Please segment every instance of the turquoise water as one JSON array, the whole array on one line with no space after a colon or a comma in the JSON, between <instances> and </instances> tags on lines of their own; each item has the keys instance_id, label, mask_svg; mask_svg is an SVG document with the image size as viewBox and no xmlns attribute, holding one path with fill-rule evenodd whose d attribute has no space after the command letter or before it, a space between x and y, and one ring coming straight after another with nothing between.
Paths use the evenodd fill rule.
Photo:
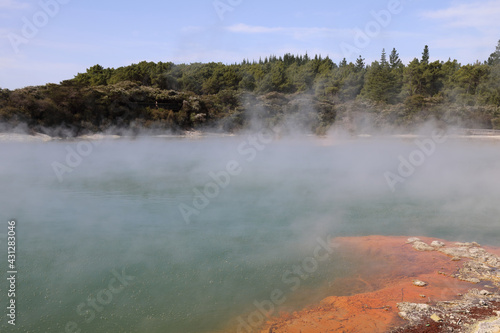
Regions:
<instances>
[{"instance_id":1,"label":"turquoise water","mask_svg":"<svg viewBox=\"0 0 500 333\"><path fill-rule=\"evenodd\" d=\"M291 272L312 257L320 238L377 234L388 235L425 235L453 240L477 241L484 244L497 245L500 234L500 211L499 144L481 141L449 140L436 146L436 150L392 191L384 176L387 171L398 174L399 156L407 157L418 148L412 140L322 140L307 138L285 139L251 145L247 136L196 140L158 138L96 142L0 143L0 245L4 254L1 266L7 276L6 236L8 219L17 219L17 308L16 327L8 325L6 314L0 318L1 332L211 332L236 331L242 320L248 322L258 303L271 299L274 290L282 290L284 302L274 309L289 311L319 300L329 294L342 293L334 287L334 279L348 275L357 267L334 252L311 268L306 277ZM196 208L192 200L207 187L211 196ZM8 284L0 285L1 305L6 309ZM235 174L220 178L221 186L209 175L227 173L229 163ZM189 207L197 212L184 219L179 207ZM58 177L53 165L65 165L68 169ZM69 152L79 152L80 159L66 160Z\"/></svg>"}]
</instances>

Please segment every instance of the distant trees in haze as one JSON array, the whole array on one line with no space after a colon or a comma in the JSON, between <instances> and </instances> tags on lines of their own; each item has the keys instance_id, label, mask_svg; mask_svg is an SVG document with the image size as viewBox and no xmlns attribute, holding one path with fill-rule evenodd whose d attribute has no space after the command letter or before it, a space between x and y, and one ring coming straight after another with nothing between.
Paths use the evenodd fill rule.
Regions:
<instances>
[{"instance_id":1,"label":"distant trees in haze","mask_svg":"<svg viewBox=\"0 0 500 333\"><path fill-rule=\"evenodd\" d=\"M415 58L407 65L403 64L395 47L388 56L384 48L380 60L367 65L361 56L353 63L349 63L344 59L337 64L328 57L286 54L279 57L273 55L257 61L244 60L238 64L227 65L220 63L194 63L189 65L183 64L143 62L115 69L106 69L99 65L94 66L69 81L86 87L104 85L110 85L125 81L133 82L144 86L190 92L200 95L212 95L224 90L241 91L263 94L271 92L293 93L312 92L319 96L335 96L342 100L362 97L376 102L399 103L414 95L420 95L425 98L439 95L450 101L471 101L470 95L475 97L473 102L483 104L495 104L498 98L497 92L489 89L496 74L496 66L500 64L500 41L496 49L484 63L479 63L463 65L454 60L430 62L429 46L425 46L420 59Z\"/></svg>"},{"instance_id":2,"label":"distant trees in haze","mask_svg":"<svg viewBox=\"0 0 500 333\"><path fill-rule=\"evenodd\" d=\"M286 54L278 57L273 55L254 61L244 60L239 64L206 63L176 64L169 62L143 62L113 69L96 65L57 85L52 84L13 90L0 89L0 121L11 124L26 123L31 128L38 130L59 126L66 126L79 131L101 131L109 128L141 126L165 129L182 130L214 125L226 131L233 131L243 127L248 122L250 105L244 101L252 100L264 109L275 110L260 114L271 126L291 115L300 119L308 119L306 124L313 131L323 131L342 115L346 116L357 105L373 113L380 123L406 125L429 116L443 119L452 113L465 119L474 118L482 127L500 126L500 40L495 50L486 61L463 65L454 60L430 62L430 49L426 45L420 58L415 58L405 66L395 48L388 54L383 49L380 59L367 65L361 54L353 63L343 59L337 63L328 57ZM309 99L309 107L294 101ZM300 114L300 107L308 108L306 116Z\"/></svg>"}]
</instances>

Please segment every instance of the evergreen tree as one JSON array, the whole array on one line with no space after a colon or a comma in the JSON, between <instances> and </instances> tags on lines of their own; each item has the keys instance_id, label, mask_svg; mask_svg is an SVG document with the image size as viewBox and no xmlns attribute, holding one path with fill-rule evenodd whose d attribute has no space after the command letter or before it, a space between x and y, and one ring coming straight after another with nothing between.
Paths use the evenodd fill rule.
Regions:
<instances>
[{"instance_id":1,"label":"evergreen tree","mask_svg":"<svg viewBox=\"0 0 500 333\"><path fill-rule=\"evenodd\" d=\"M113 75L114 69L107 68L103 68L101 65L97 64L87 69L86 73L80 73L76 75L74 79L77 83L90 86L107 85L108 81L111 77Z\"/></svg>"},{"instance_id":2,"label":"evergreen tree","mask_svg":"<svg viewBox=\"0 0 500 333\"><path fill-rule=\"evenodd\" d=\"M457 91L461 93L462 97L468 98L471 95L476 95L476 90L482 81L486 79L487 69L487 65L483 65L479 64L472 65L468 64L469 65L462 66L459 70L454 73L453 78L454 82L456 82L456 87Z\"/></svg>"},{"instance_id":3,"label":"evergreen tree","mask_svg":"<svg viewBox=\"0 0 500 333\"><path fill-rule=\"evenodd\" d=\"M423 66L422 71L422 84L423 92L422 92L424 96L432 97L440 92L443 86L442 78L443 74L442 67L442 63L438 61L433 62Z\"/></svg>"},{"instance_id":4,"label":"evergreen tree","mask_svg":"<svg viewBox=\"0 0 500 333\"><path fill-rule=\"evenodd\" d=\"M399 87L398 80L396 80L395 75L392 71L387 62L385 54L385 49L382 52L381 62L374 61L367 71L363 88L361 95L373 101L388 103L395 103L399 91Z\"/></svg>"},{"instance_id":5,"label":"evergreen tree","mask_svg":"<svg viewBox=\"0 0 500 333\"><path fill-rule=\"evenodd\" d=\"M488 65L492 66L500 64L500 39L497 44L495 52L492 53L488 59Z\"/></svg>"},{"instance_id":6,"label":"evergreen tree","mask_svg":"<svg viewBox=\"0 0 500 333\"><path fill-rule=\"evenodd\" d=\"M372 63L372 64L367 71L363 88L361 95L373 101L388 103L392 103L396 101L396 97L398 93L398 81L395 77L395 73L393 73L387 60L385 49L382 50L380 63L376 61Z\"/></svg>"},{"instance_id":7,"label":"evergreen tree","mask_svg":"<svg viewBox=\"0 0 500 333\"><path fill-rule=\"evenodd\" d=\"M310 59L307 53L307 51L304 57L304 62L308 62Z\"/></svg>"},{"instance_id":8,"label":"evergreen tree","mask_svg":"<svg viewBox=\"0 0 500 333\"><path fill-rule=\"evenodd\" d=\"M270 74L269 72L270 77L270 81L272 85L272 90L277 91L284 92L288 92L291 87L288 81L287 76L285 72L285 68L283 62L273 62L273 64Z\"/></svg>"},{"instance_id":9,"label":"evergreen tree","mask_svg":"<svg viewBox=\"0 0 500 333\"><path fill-rule=\"evenodd\" d=\"M366 60L360 55L356 61L355 65L356 71L360 71L364 69L365 68L365 64L364 60Z\"/></svg>"},{"instance_id":10,"label":"evergreen tree","mask_svg":"<svg viewBox=\"0 0 500 333\"><path fill-rule=\"evenodd\" d=\"M481 84L478 86L478 90L479 98L484 104L490 104L500 106L500 63L498 63L491 67L487 76L482 78ZM496 125L497 129L500 129L500 119L497 115Z\"/></svg>"},{"instance_id":11,"label":"evergreen tree","mask_svg":"<svg viewBox=\"0 0 500 333\"><path fill-rule=\"evenodd\" d=\"M403 91L405 96L420 95L423 93L422 74L422 67L418 59L414 57L414 60L408 64L404 71L404 75L403 82L404 82Z\"/></svg>"},{"instance_id":12,"label":"evergreen tree","mask_svg":"<svg viewBox=\"0 0 500 333\"><path fill-rule=\"evenodd\" d=\"M381 60L380 65L383 67L387 67L388 65L387 59L386 56L385 48L382 49Z\"/></svg>"},{"instance_id":13,"label":"evergreen tree","mask_svg":"<svg viewBox=\"0 0 500 333\"><path fill-rule=\"evenodd\" d=\"M400 67L402 65L402 61L400 60L399 55L394 47L393 50L391 52L389 59L390 66L392 69Z\"/></svg>"},{"instance_id":14,"label":"evergreen tree","mask_svg":"<svg viewBox=\"0 0 500 333\"><path fill-rule=\"evenodd\" d=\"M421 63L425 64L426 66L429 62L429 49L427 45L425 45L424 50L422 54L422 58Z\"/></svg>"}]
</instances>

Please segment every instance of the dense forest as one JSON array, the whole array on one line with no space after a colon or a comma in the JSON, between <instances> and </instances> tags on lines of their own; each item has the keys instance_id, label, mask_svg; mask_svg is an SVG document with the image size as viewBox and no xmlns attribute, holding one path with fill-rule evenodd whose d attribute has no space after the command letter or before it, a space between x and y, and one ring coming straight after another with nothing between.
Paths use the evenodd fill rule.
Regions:
<instances>
[{"instance_id":1,"label":"dense forest","mask_svg":"<svg viewBox=\"0 0 500 333\"><path fill-rule=\"evenodd\" d=\"M421 55L405 66L395 48L388 54L383 49L380 59L369 64L360 56L354 63L343 60L337 63L328 57L286 54L280 57L272 56L256 61L243 60L240 64L204 63L183 64L144 62L114 69L96 65L59 84L50 84L13 90L0 89L0 122L5 130L22 127L51 135L76 135L106 131L119 134L125 131L137 133L144 129L154 132L170 131L178 133L188 130L203 130L233 132L250 127L257 122L261 126L299 129L323 135L334 123L354 131L367 122L376 127L409 128L432 119L442 124L473 128L500 128L500 40L496 49L486 61L463 65L454 60L429 62L429 49L426 45Z\"/></svg>"}]
</instances>

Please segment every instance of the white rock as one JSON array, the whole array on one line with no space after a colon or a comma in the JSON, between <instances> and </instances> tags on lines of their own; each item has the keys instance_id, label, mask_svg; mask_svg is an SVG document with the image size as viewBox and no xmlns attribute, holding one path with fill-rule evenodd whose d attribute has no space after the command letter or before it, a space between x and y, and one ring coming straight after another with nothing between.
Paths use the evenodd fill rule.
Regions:
<instances>
[{"instance_id":1,"label":"white rock","mask_svg":"<svg viewBox=\"0 0 500 333\"><path fill-rule=\"evenodd\" d=\"M420 287L424 287L428 284L427 283L419 280L413 280L413 284L416 286Z\"/></svg>"},{"instance_id":2,"label":"white rock","mask_svg":"<svg viewBox=\"0 0 500 333\"><path fill-rule=\"evenodd\" d=\"M435 248L431 246L424 242L420 241L414 241L412 247L415 249L419 251L434 251L435 249Z\"/></svg>"},{"instance_id":3,"label":"white rock","mask_svg":"<svg viewBox=\"0 0 500 333\"><path fill-rule=\"evenodd\" d=\"M420 239L416 237L410 237L412 238L408 238L407 243L412 243L416 241L420 241Z\"/></svg>"},{"instance_id":4,"label":"white rock","mask_svg":"<svg viewBox=\"0 0 500 333\"><path fill-rule=\"evenodd\" d=\"M441 247L445 246L445 243L444 243L440 241L432 241L430 245L434 247Z\"/></svg>"}]
</instances>

